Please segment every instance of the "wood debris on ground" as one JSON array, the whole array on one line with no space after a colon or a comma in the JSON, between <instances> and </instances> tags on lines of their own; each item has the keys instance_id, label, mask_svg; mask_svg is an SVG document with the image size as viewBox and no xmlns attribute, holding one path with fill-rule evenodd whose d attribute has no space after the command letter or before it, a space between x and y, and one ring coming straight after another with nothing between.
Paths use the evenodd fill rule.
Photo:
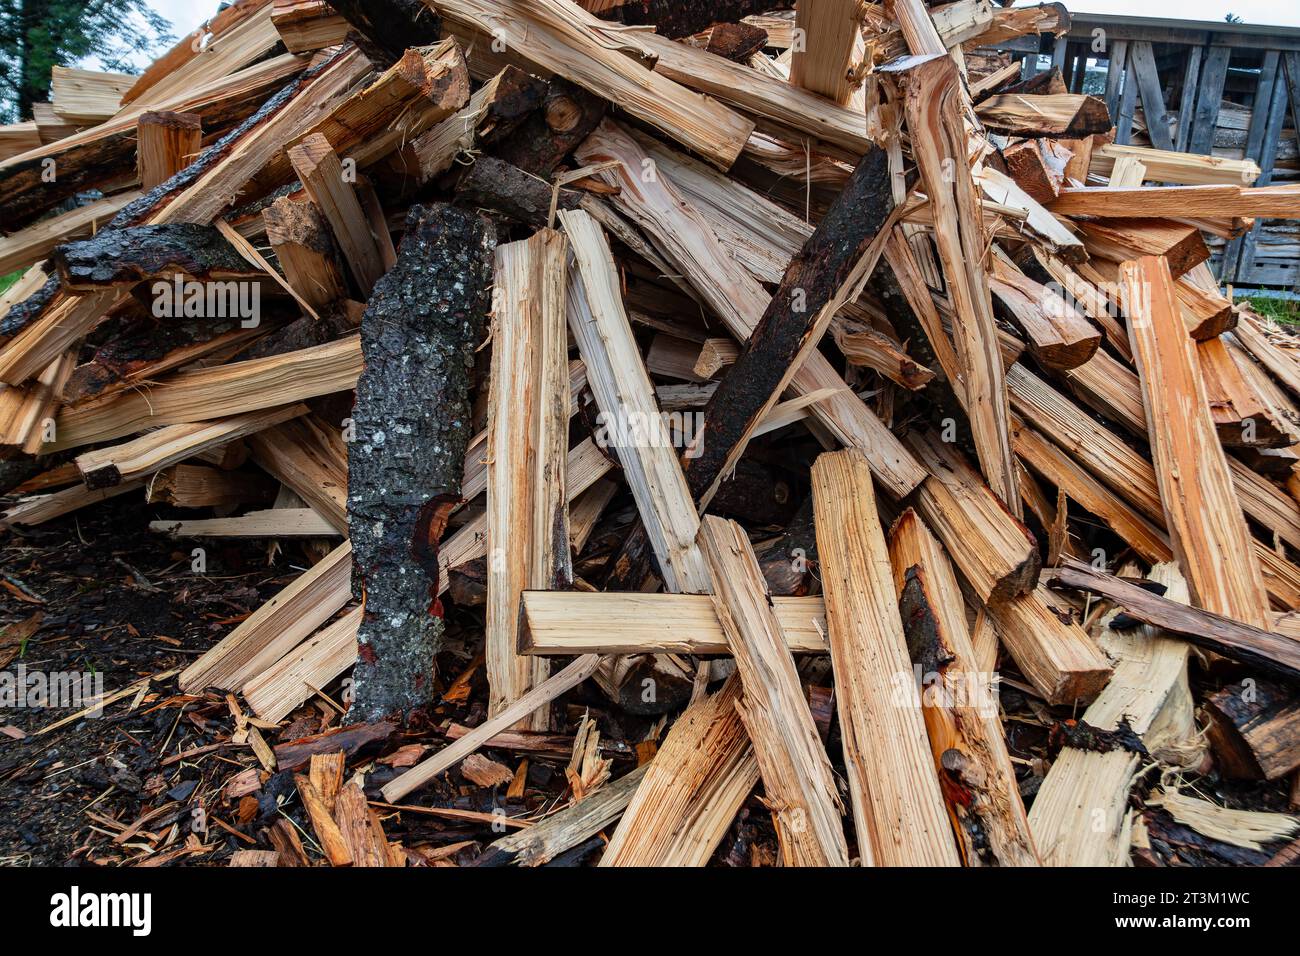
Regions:
<instances>
[{"instance_id":1,"label":"wood debris on ground","mask_svg":"<svg viewBox=\"0 0 1300 956\"><path fill-rule=\"evenodd\" d=\"M1070 28L1063 6L1013 10L974 0L928 8L918 0L619 4L600 0L238 0L206 23L203 52L187 38L137 77L56 69L48 118L0 130L0 272L24 270L0 299L0 470L6 498L0 667L94 670L105 686L90 706L8 712L0 731L0 859L143 866L930 865L950 866L1295 864L1300 766L1300 341L1219 290L1205 236L1239 236L1257 218L1300 220L1300 186L1253 187L1252 164L1115 144L1106 102L1027 79L992 45Z\"/></svg>"}]
</instances>

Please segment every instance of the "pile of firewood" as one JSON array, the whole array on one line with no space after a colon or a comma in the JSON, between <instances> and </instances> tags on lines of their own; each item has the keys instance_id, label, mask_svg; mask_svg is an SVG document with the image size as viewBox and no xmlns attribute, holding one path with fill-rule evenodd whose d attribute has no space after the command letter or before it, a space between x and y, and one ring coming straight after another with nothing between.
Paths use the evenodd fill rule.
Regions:
<instances>
[{"instance_id":1,"label":"pile of firewood","mask_svg":"<svg viewBox=\"0 0 1300 956\"><path fill-rule=\"evenodd\" d=\"M973 0L926 8L919 0L692 3L681 0L238 0L139 76L55 75L53 105L34 121L0 129L0 272L27 269L0 301L0 433L13 500L1 518L18 532L120 494L196 515L153 522L161 539L298 538L314 564L180 674L183 692L237 691L264 728L320 695L344 695L349 723L405 719L437 703L448 605L480 615L488 718L381 787L395 805L502 734L552 731L559 697L590 680L618 711L661 718L635 772L611 779L596 750L570 768L569 806L531 830L551 854L608 829L601 865L704 864L760 781L786 865L1125 863L1146 838L1133 823L1129 790L1157 764L1168 785L1147 795L1184 823L1199 812L1174 784L1180 771L1279 780L1300 762L1300 458L1300 343L1224 295L1209 270L1206 236L1234 237L1258 218L1300 218L1300 186L1254 188L1252 162L1112 145L1107 108L987 51L1014 37L1069 29L1060 4L1010 10ZM1078 717L1027 808L998 705L999 678L1047 707L1076 708ZM385 863L383 832L335 761L298 783L324 844L337 796Z\"/></svg>"}]
</instances>

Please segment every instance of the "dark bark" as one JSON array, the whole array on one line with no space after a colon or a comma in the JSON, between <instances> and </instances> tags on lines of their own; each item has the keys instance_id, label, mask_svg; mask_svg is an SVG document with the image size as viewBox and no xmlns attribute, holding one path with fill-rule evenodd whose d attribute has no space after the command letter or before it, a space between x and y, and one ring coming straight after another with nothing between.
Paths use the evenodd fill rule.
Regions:
<instances>
[{"instance_id":1,"label":"dark bark","mask_svg":"<svg viewBox=\"0 0 1300 956\"><path fill-rule=\"evenodd\" d=\"M1244 663L1250 664L1292 684L1300 680L1300 643L1283 636L1153 594L1143 588L1069 557L1062 556L1060 567L1042 570L1042 583L1092 592L1112 600L1132 617L1162 629L1195 645Z\"/></svg>"},{"instance_id":2,"label":"dark bark","mask_svg":"<svg viewBox=\"0 0 1300 956\"><path fill-rule=\"evenodd\" d=\"M812 499L810 495L801 506L780 538L773 546L759 555L759 564L771 594L782 596L802 596L809 593L810 584L814 579L812 571L817 561L817 552Z\"/></svg>"},{"instance_id":3,"label":"dark bark","mask_svg":"<svg viewBox=\"0 0 1300 956\"><path fill-rule=\"evenodd\" d=\"M360 37L356 42L373 62L385 68L397 60L407 48L433 44L441 38L441 18L432 7L415 0L331 0L330 6L350 23Z\"/></svg>"},{"instance_id":4,"label":"dark bark","mask_svg":"<svg viewBox=\"0 0 1300 956\"><path fill-rule=\"evenodd\" d=\"M224 277L255 278L266 274L246 260L215 227L184 222L103 230L92 238L67 243L56 248L49 260L68 289L83 291L111 285L128 285L180 272L196 280L206 280Z\"/></svg>"},{"instance_id":5,"label":"dark bark","mask_svg":"<svg viewBox=\"0 0 1300 956\"><path fill-rule=\"evenodd\" d=\"M706 3L699 0L627 0L622 3L597 13L599 17L631 25L654 25L658 33L671 38L680 38L700 32L716 23L735 23L748 16L775 10L793 9L794 0L712 0Z\"/></svg>"},{"instance_id":6,"label":"dark bark","mask_svg":"<svg viewBox=\"0 0 1300 956\"><path fill-rule=\"evenodd\" d=\"M525 224L539 228L547 226L551 199L553 190L546 182L508 163L494 157L483 155L467 168L457 183L455 197L457 205L468 208L478 208L493 211ZM574 190L561 189L557 209L573 209L578 207L582 196Z\"/></svg>"},{"instance_id":7,"label":"dark bark","mask_svg":"<svg viewBox=\"0 0 1300 956\"><path fill-rule=\"evenodd\" d=\"M365 747L385 742L396 730L395 724L386 722L357 724L294 740L279 745L274 748L278 771L282 772L300 769L308 764L313 755L336 753L342 751L350 757Z\"/></svg>"},{"instance_id":8,"label":"dark bark","mask_svg":"<svg viewBox=\"0 0 1300 956\"><path fill-rule=\"evenodd\" d=\"M888 159L884 151L875 148L861 160L840 196L790 263L777 290L741 354L706 405L700 454L682 463L693 496L699 501L708 498L717 482L735 462L797 356L806 345L819 311L837 294L886 222L893 208Z\"/></svg>"},{"instance_id":9,"label":"dark bark","mask_svg":"<svg viewBox=\"0 0 1300 956\"><path fill-rule=\"evenodd\" d=\"M1251 779L1278 779L1300 766L1300 700L1292 689L1261 680L1250 681L1227 686L1209 698L1206 711L1210 718L1209 735L1220 771L1226 776Z\"/></svg>"},{"instance_id":10,"label":"dark bark","mask_svg":"<svg viewBox=\"0 0 1300 956\"><path fill-rule=\"evenodd\" d=\"M601 121L607 108L607 101L557 76L550 82L540 109L532 112L509 136L499 136L494 144L489 140L489 150L501 160L548 181L556 168L574 148L588 136Z\"/></svg>"},{"instance_id":11,"label":"dark bark","mask_svg":"<svg viewBox=\"0 0 1300 956\"><path fill-rule=\"evenodd\" d=\"M719 24L712 29L706 46L706 51L736 62L747 62L752 55L760 51L767 45L768 35L764 29L747 24Z\"/></svg>"},{"instance_id":12,"label":"dark bark","mask_svg":"<svg viewBox=\"0 0 1300 956\"><path fill-rule=\"evenodd\" d=\"M353 589L356 599L365 601L349 721L368 721L409 712L433 702L435 657L441 644L444 626L438 592L438 547L449 513L460 503L465 454L472 424L469 393L475 350L481 341L490 304L495 228L483 217L449 206L412 207L395 267L377 283L362 321L361 337L366 369L358 384L353 417L357 436L350 446L348 512L354 555Z\"/></svg>"}]
</instances>

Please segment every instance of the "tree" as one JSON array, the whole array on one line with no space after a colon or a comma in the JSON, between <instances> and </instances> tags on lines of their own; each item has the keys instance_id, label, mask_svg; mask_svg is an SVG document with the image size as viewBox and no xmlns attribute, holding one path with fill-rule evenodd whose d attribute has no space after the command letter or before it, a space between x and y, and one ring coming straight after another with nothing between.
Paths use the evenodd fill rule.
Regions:
<instances>
[{"instance_id":1,"label":"tree","mask_svg":"<svg viewBox=\"0 0 1300 956\"><path fill-rule=\"evenodd\" d=\"M105 69L132 73L129 60L133 55L152 51L172 40L168 21L148 7L146 0L0 0L0 122L30 119L32 103L48 101L52 66L73 64L87 57L97 57Z\"/></svg>"},{"instance_id":2,"label":"tree","mask_svg":"<svg viewBox=\"0 0 1300 956\"><path fill-rule=\"evenodd\" d=\"M1225 15L1225 22L1232 24L1244 22L1242 17L1230 12Z\"/></svg>"}]
</instances>

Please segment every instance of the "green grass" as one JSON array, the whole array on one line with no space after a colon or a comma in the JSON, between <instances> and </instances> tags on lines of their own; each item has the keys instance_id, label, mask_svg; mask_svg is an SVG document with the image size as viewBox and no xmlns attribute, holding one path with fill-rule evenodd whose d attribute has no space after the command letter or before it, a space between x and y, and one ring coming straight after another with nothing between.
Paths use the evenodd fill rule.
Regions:
<instances>
[{"instance_id":1,"label":"green grass","mask_svg":"<svg viewBox=\"0 0 1300 956\"><path fill-rule=\"evenodd\" d=\"M1260 315L1280 323L1295 326L1300 326L1300 300L1283 299L1267 296L1253 296L1248 298L1252 308Z\"/></svg>"},{"instance_id":2,"label":"green grass","mask_svg":"<svg viewBox=\"0 0 1300 956\"><path fill-rule=\"evenodd\" d=\"M17 281L23 273L23 270L19 270L12 273L0 277L0 293L2 293Z\"/></svg>"}]
</instances>

